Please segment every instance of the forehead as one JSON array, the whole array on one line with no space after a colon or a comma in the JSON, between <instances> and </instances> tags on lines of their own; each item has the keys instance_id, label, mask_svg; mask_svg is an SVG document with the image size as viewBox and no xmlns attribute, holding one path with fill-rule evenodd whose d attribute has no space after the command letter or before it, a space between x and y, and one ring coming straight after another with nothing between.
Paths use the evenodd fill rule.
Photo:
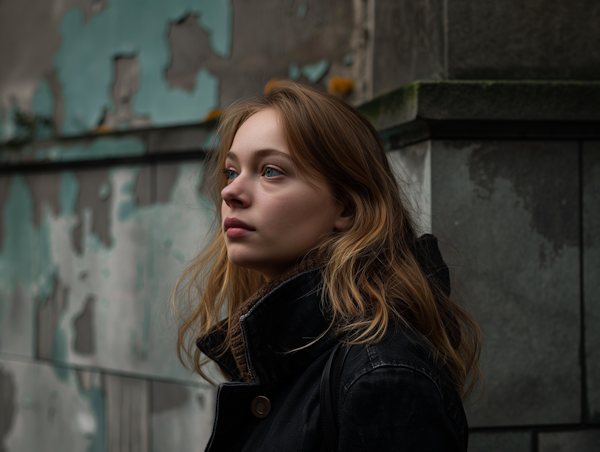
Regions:
<instances>
[{"instance_id":1,"label":"forehead","mask_svg":"<svg viewBox=\"0 0 600 452\"><path fill-rule=\"evenodd\" d=\"M289 154L289 150L282 129L278 113L272 109L266 109L258 112L249 117L240 127L235 134L231 147L228 151L237 155L241 153L252 152L267 148L277 150Z\"/></svg>"}]
</instances>

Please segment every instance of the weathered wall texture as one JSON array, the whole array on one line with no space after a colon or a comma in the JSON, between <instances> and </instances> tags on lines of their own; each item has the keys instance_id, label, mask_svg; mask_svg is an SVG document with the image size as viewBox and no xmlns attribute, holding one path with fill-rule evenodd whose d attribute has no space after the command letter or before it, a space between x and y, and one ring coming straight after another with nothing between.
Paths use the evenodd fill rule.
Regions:
<instances>
[{"instance_id":1,"label":"weathered wall texture","mask_svg":"<svg viewBox=\"0 0 600 452\"><path fill-rule=\"evenodd\" d=\"M523 2L516 0L504 0L497 2L465 0L447 0L447 77L451 79L594 80L600 79L600 31L597 26L600 16L600 3L594 0L563 1L549 0L530 0Z\"/></svg>"},{"instance_id":2,"label":"weathered wall texture","mask_svg":"<svg viewBox=\"0 0 600 452\"><path fill-rule=\"evenodd\" d=\"M470 0L376 0L373 17L373 94L377 96L417 80L600 80L600 32L596 26L600 20L600 3L595 0L581 0L573 2L549 0L530 0L525 2L518 0L484 1Z\"/></svg>"},{"instance_id":3,"label":"weathered wall texture","mask_svg":"<svg viewBox=\"0 0 600 452\"><path fill-rule=\"evenodd\" d=\"M483 334L482 370L487 382L481 400L478 390L467 404L469 423L475 430L471 437L471 451L526 451L599 450L598 371L598 296L600 264L597 245L600 184L598 141L480 140L431 140L432 230L442 241L444 255L450 265L457 299L464 304L480 323Z\"/></svg>"},{"instance_id":4,"label":"weathered wall texture","mask_svg":"<svg viewBox=\"0 0 600 452\"><path fill-rule=\"evenodd\" d=\"M151 164L6 175L0 175L0 369L0 443L8 450L109 450L133 451L166 450L165 444L180 443L178 450L200 450L206 442L212 425L213 389L183 369L175 354L174 318L169 310L169 296L177 276L199 248L213 215L201 191L204 165L198 161L168 164ZM179 423L176 436L164 426ZM36 435L25 434L35 428Z\"/></svg>"},{"instance_id":5,"label":"weathered wall texture","mask_svg":"<svg viewBox=\"0 0 600 452\"><path fill-rule=\"evenodd\" d=\"M325 87L331 77L340 76L354 81L355 89L349 100L360 101L372 96L369 52L371 39L365 30L370 26L372 0L345 0L341 2L324 2L316 0L151 0L86 0L21 2L17 0L6 0L0 3L0 53L4 58L0 74L0 141L14 138L18 132L14 114L22 112L53 118L53 131L67 136L92 132L201 122L209 112L227 105L236 99L261 91L272 78L290 78Z\"/></svg>"}]
</instances>

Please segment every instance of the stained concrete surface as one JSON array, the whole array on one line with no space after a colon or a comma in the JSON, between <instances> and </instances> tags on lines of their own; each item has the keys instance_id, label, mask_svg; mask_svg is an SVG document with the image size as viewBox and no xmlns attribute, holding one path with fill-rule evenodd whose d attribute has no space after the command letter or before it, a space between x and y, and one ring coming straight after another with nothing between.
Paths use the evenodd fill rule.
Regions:
<instances>
[{"instance_id":1,"label":"stained concrete surface","mask_svg":"<svg viewBox=\"0 0 600 452\"><path fill-rule=\"evenodd\" d=\"M175 282L187 263L197 254L214 215L201 191L204 166L199 162L121 167L117 168L30 174L26 179L20 176L0 177L8 189L7 197L0 207L0 222L4 225L3 246L0 252L0 352L59 361L65 363L157 376L199 381L199 377L190 374L179 363L174 348L176 339L170 297Z\"/></svg>"},{"instance_id":2,"label":"stained concrete surface","mask_svg":"<svg viewBox=\"0 0 600 452\"><path fill-rule=\"evenodd\" d=\"M150 407L150 383L145 380L109 375L103 375L103 381L106 393L106 406L107 422L106 426L107 440L107 449L112 452L148 452L150 445L149 413Z\"/></svg>"},{"instance_id":3,"label":"stained concrete surface","mask_svg":"<svg viewBox=\"0 0 600 452\"><path fill-rule=\"evenodd\" d=\"M37 352L36 357L40 359L49 360L65 360L62 351L66 345L64 342L64 336L58 326L61 318L67 309L69 297L69 287L67 287L57 274L53 283L54 290L47 299L38 301L37 312ZM27 300L19 300L23 303Z\"/></svg>"},{"instance_id":4,"label":"stained concrete surface","mask_svg":"<svg viewBox=\"0 0 600 452\"><path fill-rule=\"evenodd\" d=\"M585 346L587 394L587 420L596 423L600 423L600 241L599 237L600 233L600 142L585 142L583 148L583 159L582 163L583 175L583 270Z\"/></svg>"},{"instance_id":5,"label":"stained concrete surface","mask_svg":"<svg viewBox=\"0 0 600 452\"><path fill-rule=\"evenodd\" d=\"M448 79L480 79L596 80L600 79L600 32L596 26L600 18L600 3L594 0L582 0L575 2L567 2L543 0L532 0L525 2L517 0L505 0L501 2L479 2L468 0L448 0L447 5L447 51Z\"/></svg>"},{"instance_id":6,"label":"stained concrete surface","mask_svg":"<svg viewBox=\"0 0 600 452\"><path fill-rule=\"evenodd\" d=\"M581 452L597 452L600 448L600 429L588 430L576 431L539 433L538 441L539 443L539 452L570 452L574 451Z\"/></svg>"},{"instance_id":7,"label":"stained concrete surface","mask_svg":"<svg viewBox=\"0 0 600 452\"><path fill-rule=\"evenodd\" d=\"M38 115L52 115L56 132L72 135L89 132L101 125L103 130L143 127L152 124L160 126L201 122L210 110L227 105L235 99L262 91L270 79L292 77L325 88L328 79L334 75L352 79L355 88L350 100L360 102L372 96L374 1L323 2L314 0L300 2L271 0L257 2L244 0L200 2L185 0L147 4L139 1L87 2L72 0L50 7L54 3L42 2L34 8L35 14L16 0L3 1L0 24L6 66L14 69L0 73L0 139L9 139L15 135L14 111L32 111ZM256 26L269 25L269 33L256 33ZM144 9L141 17L137 9Z\"/></svg>"},{"instance_id":8,"label":"stained concrete surface","mask_svg":"<svg viewBox=\"0 0 600 452\"><path fill-rule=\"evenodd\" d=\"M358 69L355 65L347 66L343 63L346 55L357 55L365 51L354 44L353 33L357 32L354 27L356 3L349 0L341 2L324 2L316 0L302 1L307 11L304 17L298 17L299 3L274 0L258 1L232 0L232 31L233 35L231 55L226 59L212 51L207 45L207 36L192 16L185 17L169 26L169 43L171 51L171 60L166 75L169 85L189 90L193 87L196 71L204 66L220 80L219 105L225 106L240 98L262 91L266 83L273 78L289 78L291 65L306 66L328 58L332 62L328 73L352 78L358 88L364 80L357 80ZM269 28L269 33L257 33L257 24L278 24Z\"/></svg>"},{"instance_id":9,"label":"stained concrete surface","mask_svg":"<svg viewBox=\"0 0 600 452\"><path fill-rule=\"evenodd\" d=\"M100 387L99 374L90 375L90 385L86 388L82 387L74 371L43 364L11 361L0 358L0 384L2 388L0 395L0 448L9 451L57 450L64 451L87 451L100 452L105 450L104 433L104 402Z\"/></svg>"},{"instance_id":10,"label":"stained concrete surface","mask_svg":"<svg viewBox=\"0 0 600 452\"><path fill-rule=\"evenodd\" d=\"M417 228L419 234L431 233L431 141L425 141L418 144L406 147L402 149L389 152L388 157L393 170L396 176L401 191L405 196L405 203L413 215Z\"/></svg>"},{"instance_id":11,"label":"stained concrete surface","mask_svg":"<svg viewBox=\"0 0 600 452\"><path fill-rule=\"evenodd\" d=\"M158 452L169 450L175 450L183 452L203 450L208 442L212 430L215 404L215 388L203 388L172 383L152 382L152 450Z\"/></svg>"},{"instance_id":12,"label":"stained concrete surface","mask_svg":"<svg viewBox=\"0 0 600 452\"><path fill-rule=\"evenodd\" d=\"M85 243L83 243L84 233L84 216L86 211L89 212L90 217L89 233L97 235L101 243L108 248L111 244L110 231L110 223L111 219L109 211L110 204L109 200L110 196L110 179L109 168L104 169L82 170L75 172L76 176L80 183L75 210L79 221L73 230L73 246L78 253L82 254ZM61 176L57 172L56 176Z\"/></svg>"},{"instance_id":13,"label":"stained concrete surface","mask_svg":"<svg viewBox=\"0 0 600 452\"><path fill-rule=\"evenodd\" d=\"M469 434L469 441L468 452L532 452L533 432L518 432L473 432Z\"/></svg>"},{"instance_id":14,"label":"stained concrete surface","mask_svg":"<svg viewBox=\"0 0 600 452\"><path fill-rule=\"evenodd\" d=\"M444 245L444 254L450 265L454 285L462 294L461 301L480 323L483 333L482 370L486 379L486 389L481 400L466 405L470 427L576 423L581 420L581 370L579 362L579 276L578 217L579 207L578 144L573 142L433 141L432 146L432 200L433 230ZM458 260L448 243L459 251ZM475 391L472 402L480 395Z\"/></svg>"},{"instance_id":15,"label":"stained concrete surface","mask_svg":"<svg viewBox=\"0 0 600 452\"><path fill-rule=\"evenodd\" d=\"M95 351L95 329L96 325L95 316L95 305L96 301L95 297L92 295L86 298L82 314L78 317L74 319L75 338L74 349L77 353L87 355L93 354Z\"/></svg>"},{"instance_id":16,"label":"stained concrete surface","mask_svg":"<svg viewBox=\"0 0 600 452\"><path fill-rule=\"evenodd\" d=\"M373 95L377 96L417 80L433 80L446 78L445 45L445 29L444 0L413 0L409 1L387 0L378 0L375 4L374 48L377 49L373 58Z\"/></svg>"}]
</instances>

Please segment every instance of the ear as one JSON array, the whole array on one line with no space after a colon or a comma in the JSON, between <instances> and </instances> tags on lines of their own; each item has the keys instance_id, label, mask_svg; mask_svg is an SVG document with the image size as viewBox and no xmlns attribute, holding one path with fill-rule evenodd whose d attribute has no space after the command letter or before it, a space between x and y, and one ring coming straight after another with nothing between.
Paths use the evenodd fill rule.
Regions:
<instances>
[{"instance_id":1,"label":"ear","mask_svg":"<svg viewBox=\"0 0 600 452\"><path fill-rule=\"evenodd\" d=\"M340 205L337 210L335 219L334 224L334 231L345 231L351 228L354 222L354 211L346 206Z\"/></svg>"}]
</instances>

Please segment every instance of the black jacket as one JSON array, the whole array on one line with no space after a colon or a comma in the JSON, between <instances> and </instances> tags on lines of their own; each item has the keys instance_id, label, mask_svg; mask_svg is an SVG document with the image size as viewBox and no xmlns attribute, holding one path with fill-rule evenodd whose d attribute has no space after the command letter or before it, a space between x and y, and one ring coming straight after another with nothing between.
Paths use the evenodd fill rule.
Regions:
<instances>
[{"instance_id":1,"label":"black jacket","mask_svg":"<svg viewBox=\"0 0 600 452\"><path fill-rule=\"evenodd\" d=\"M217 363L233 381L219 385L214 429L206 451L287 451L308 452L325 451L319 384L328 357L337 340L331 332L315 343L296 351L289 351L305 346L326 330L330 320L322 313L320 288L321 276L319 269L307 269L290 277L256 300L240 320L244 356L250 381L240 381L239 363L230 352L218 357L218 349L223 339L222 334L216 333L197 343L200 349ZM379 343L352 347L344 364L337 397L340 432L339 450L344 452L357 451L467 451L467 424L461 400L446 372L435 364L427 347L418 338L399 327L391 327ZM432 274L430 263L441 259L435 243L434 254L422 266ZM447 278L447 268L439 265L442 279Z\"/></svg>"}]
</instances>

